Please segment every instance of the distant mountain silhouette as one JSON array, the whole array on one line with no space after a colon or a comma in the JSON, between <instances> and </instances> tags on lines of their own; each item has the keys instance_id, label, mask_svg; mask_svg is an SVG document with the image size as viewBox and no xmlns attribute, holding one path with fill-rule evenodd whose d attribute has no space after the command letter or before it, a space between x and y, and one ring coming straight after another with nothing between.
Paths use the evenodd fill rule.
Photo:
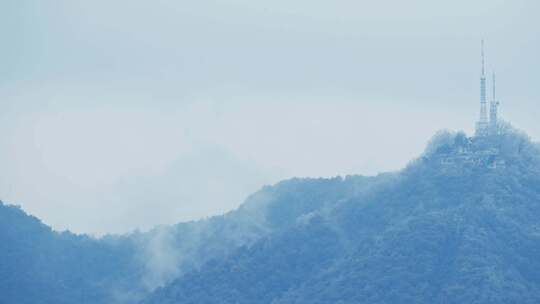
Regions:
<instances>
[{"instance_id":1,"label":"distant mountain silhouette","mask_svg":"<svg viewBox=\"0 0 540 304\"><path fill-rule=\"evenodd\" d=\"M503 124L497 135L471 138L462 133L440 132L432 139L425 152L401 171L372 177L352 176L327 179L291 179L262 189L249 197L241 207L222 216L171 226L158 227L148 232L99 238L56 232L16 207L0 204L0 303L142 303L147 304L188 303L497 303L540 303L540 148L525 135Z\"/></svg>"}]
</instances>

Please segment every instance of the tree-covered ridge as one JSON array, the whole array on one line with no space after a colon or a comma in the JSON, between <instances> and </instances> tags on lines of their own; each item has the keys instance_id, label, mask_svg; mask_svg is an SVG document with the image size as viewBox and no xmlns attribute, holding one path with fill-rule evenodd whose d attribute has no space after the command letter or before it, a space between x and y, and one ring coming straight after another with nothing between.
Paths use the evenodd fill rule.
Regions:
<instances>
[{"instance_id":1,"label":"tree-covered ridge","mask_svg":"<svg viewBox=\"0 0 540 304\"><path fill-rule=\"evenodd\" d=\"M99 241L84 235L77 235L67 232L60 233L53 231L34 217L29 216L18 207L5 205L0 203L0 242L2 246L0 253L0 294L4 303L106 303L104 299L111 300L115 291L106 287L114 285L119 290L136 282L132 279L137 276L137 266L132 264L130 258L134 251L134 246L130 241L124 238L105 238Z\"/></svg>"},{"instance_id":2,"label":"tree-covered ridge","mask_svg":"<svg viewBox=\"0 0 540 304\"><path fill-rule=\"evenodd\" d=\"M523 165L528 166L532 163L539 163L540 159L539 146L531 141L527 134L518 130L514 129L509 125L501 122L498 126L499 128L495 134L484 136L479 136L467 137L465 133L459 132L440 131L431 139L421 159L425 160L429 159L438 161L442 164L454 165L461 163L492 168L511 166Z\"/></svg>"},{"instance_id":3,"label":"tree-covered ridge","mask_svg":"<svg viewBox=\"0 0 540 304\"><path fill-rule=\"evenodd\" d=\"M540 301L540 227L540 178L537 146L521 133L508 129L494 137L468 138L462 134L445 132L437 135L423 155L398 174L383 177L367 191L361 191L338 203L328 204L285 231L260 240L249 247L240 249L228 259L206 265L154 293L143 303L421 303L536 303ZM444 158L461 156L468 153L480 158L489 157L484 163L470 163L465 161L441 162ZM492 155L505 162L505 166L493 167L490 163Z\"/></svg>"},{"instance_id":4,"label":"tree-covered ridge","mask_svg":"<svg viewBox=\"0 0 540 304\"><path fill-rule=\"evenodd\" d=\"M540 253L540 155L538 146L525 135L506 126L495 136L471 138L462 133L442 132L434 136L424 153L401 171L372 177L353 176L324 179L292 179L264 188L250 196L238 209L209 219L156 228L151 231L99 238L54 231L19 208L0 203L0 303L233 303L471 303L535 303L540 301L540 265L537 260Z\"/></svg>"},{"instance_id":5,"label":"tree-covered ridge","mask_svg":"<svg viewBox=\"0 0 540 304\"><path fill-rule=\"evenodd\" d=\"M153 290L201 267L210 261L224 260L238 248L250 246L263 237L286 230L327 204L342 201L371 184L373 178L351 176L344 180L340 178L328 179L294 179L282 182L274 186L267 186L250 196L241 207L224 215L194 222L180 223L176 225L159 227L147 232L138 232L117 236L107 236L98 239L84 235L76 235L69 232L56 232L36 218L28 215L18 207L0 203L0 241L6 249L0 252L0 293L7 303L134 303ZM31 292L21 292L23 288L31 288Z\"/></svg>"}]
</instances>

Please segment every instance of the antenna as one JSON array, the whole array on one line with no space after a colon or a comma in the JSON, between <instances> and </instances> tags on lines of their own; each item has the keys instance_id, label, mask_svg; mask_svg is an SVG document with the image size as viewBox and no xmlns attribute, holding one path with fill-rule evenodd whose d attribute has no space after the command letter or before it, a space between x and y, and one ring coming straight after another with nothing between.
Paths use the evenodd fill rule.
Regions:
<instances>
[{"instance_id":1,"label":"antenna","mask_svg":"<svg viewBox=\"0 0 540 304\"><path fill-rule=\"evenodd\" d=\"M482 58L482 76L486 75L485 74L485 67L484 50L484 39L482 39L482 43L480 44L482 44L481 48L482 52L481 50Z\"/></svg>"},{"instance_id":2,"label":"antenna","mask_svg":"<svg viewBox=\"0 0 540 304\"><path fill-rule=\"evenodd\" d=\"M482 38L481 43L481 50L482 66L482 76L486 75L485 74L485 63L484 46L484 41Z\"/></svg>"},{"instance_id":3,"label":"antenna","mask_svg":"<svg viewBox=\"0 0 540 304\"><path fill-rule=\"evenodd\" d=\"M486 96L486 88L485 65L484 42L483 38L481 41L481 66L480 89L480 116L476 126L476 131L477 135L486 135L489 124L488 118Z\"/></svg>"},{"instance_id":4,"label":"antenna","mask_svg":"<svg viewBox=\"0 0 540 304\"><path fill-rule=\"evenodd\" d=\"M490 127L490 133L494 135L494 134L498 134L498 121L497 123L498 117L498 112L497 114L499 102L496 99L496 80L494 71L492 75L493 93L493 98L491 102L490 100L490 119L489 123Z\"/></svg>"},{"instance_id":5,"label":"antenna","mask_svg":"<svg viewBox=\"0 0 540 304\"><path fill-rule=\"evenodd\" d=\"M493 72L492 80L493 88L493 99L495 102L496 98L496 83L495 72Z\"/></svg>"}]
</instances>

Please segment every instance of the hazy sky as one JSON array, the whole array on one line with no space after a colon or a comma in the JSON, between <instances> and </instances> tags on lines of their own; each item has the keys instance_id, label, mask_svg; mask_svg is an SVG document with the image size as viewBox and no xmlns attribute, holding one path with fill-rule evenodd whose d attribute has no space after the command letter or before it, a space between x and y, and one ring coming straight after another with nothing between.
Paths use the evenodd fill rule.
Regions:
<instances>
[{"instance_id":1,"label":"hazy sky","mask_svg":"<svg viewBox=\"0 0 540 304\"><path fill-rule=\"evenodd\" d=\"M467 0L445 1L422 0L400 1L215 0L183 1L94 0L80 1L0 0L0 199L19 205L55 228L94 233L121 232L219 214L237 207L248 194L267 184L294 176L330 176L352 174L370 174L400 168L421 152L434 131L445 128L471 132L478 115L479 39L486 38L487 71L497 71L501 116L540 139L539 108L540 1Z\"/></svg>"}]
</instances>

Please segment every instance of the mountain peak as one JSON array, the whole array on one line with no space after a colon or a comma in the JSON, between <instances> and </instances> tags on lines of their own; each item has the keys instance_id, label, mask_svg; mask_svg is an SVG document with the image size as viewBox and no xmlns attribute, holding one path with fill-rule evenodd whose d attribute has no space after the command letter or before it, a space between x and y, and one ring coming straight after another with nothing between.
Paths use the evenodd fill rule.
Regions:
<instances>
[{"instance_id":1,"label":"mountain peak","mask_svg":"<svg viewBox=\"0 0 540 304\"><path fill-rule=\"evenodd\" d=\"M487 135L469 137L465 133L442 131L434 136L423 155L397 174L367 179L345 188L346 180L293 180L275 189L272 211L277 219L282 219L301 204L306 215L301 225L288 225L285 231L269 234L248 246L241 248L225 259L204 265L152 293L144 303L273 303L285 304L312 303L405 303L536 303L540 297L540 283L538 255L540 251L540 236L537 219L540 215L540 155L538 147L522 132L501 124L498 132ZM275 221L282 228L284 223Z\"/></svg>"},{"instance_id":2,"label":"mountain peak","mask_svg":"<svg viewBox=\"0 0 540 304\"><path fill-rule=\"evenodd\" d=\"M491 170L499 171L511 168L532 169L537 167L540 162L540 150L537 144L534 144L524 132L515 129L508 124L501 123L497 133L485 136L475 136L469 137L463 132L438 131L430 141L424 153L419 159L414 162L416 164L421 163L433 166L445 172L452 172L456 170L480 170L485 172Z\"/></svg>"}]
</instances>

